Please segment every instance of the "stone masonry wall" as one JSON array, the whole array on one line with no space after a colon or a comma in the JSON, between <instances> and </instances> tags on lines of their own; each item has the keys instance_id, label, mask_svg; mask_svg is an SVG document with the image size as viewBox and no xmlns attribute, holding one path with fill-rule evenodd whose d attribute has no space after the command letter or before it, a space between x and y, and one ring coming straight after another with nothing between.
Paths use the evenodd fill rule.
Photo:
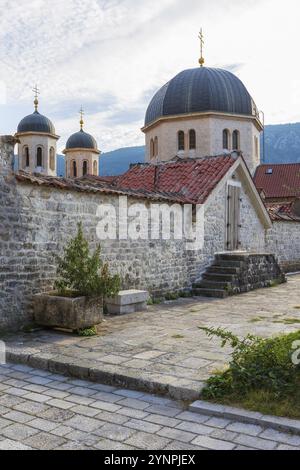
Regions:
<instances>
[{"instance_id":1,"label":"stone masonry wall","mask_svg":"<svg viewBox=\"0 0 300 470\"><path fill-rule=\"evenodd\" d=\"M31 298L33 294L51 290L55 279L56 267L55 255L60 254L68 239L76 233L78 221L83 221L84 231L93 249L97 243L96 227L99 220L96 215L98 205L108 203L118 206L118 197L68 191L22 183L18 183L14 180L7 182L2 178L0 182L0 218L1 222L0 239L0 328L17 328L32 319ZM210 221L209 228L205 236L207 245L204 251L186 251L184 240L141 240L101 241L104 260L108 261L112 271L120 273L124 288L138 288L147 289L154 294L160 294L190 286L196 278L199 271L203 270L215 252L223 248L223 237L215 239L215 235L218 231L219 218L215 210L215 219ZM141 200L130 199L129 204L140 202Z\"/></svg>"},{"instance_id":2,"label":"stone masonry wall","mask_svg":"<svg viewBox=\"0 0 300 470\"><path fill-rule=\"evenodd\" d=\"M77 223L81 221L92 248L99 242L96 233L96 227L99 220L96 215L98 204L111 204L118 208L118 197L114 195L101 195L69 191L18 183L14 180L9 183L2 180L0 187L0 218L1 222L0 241L0 279L1 283L0 306L0 327L16 327L31 319L31 296L36 293L50 290L55 279L56 267L55 255L60 254L68 239L76 233ZM187 251L184 240L114 240L105 240L101 242L104 261L108 261L112 271L120 274L125 288L133 287L147 289L155 295L188 287L195 281L212 261L215 253L224 250L225 242L225 215L226 185L224 184L211 199L205 210L205 242L203 250ZM244 229L250 240L254 240L255 225ZM129 206L142 200L128 199Z\"/></svg>"},{"instance_id":3,"label":"stone masonry wall","mask_svg":"<svg viewBox=\"0 0 300 470\"><path fill-rule=\"evenodd\" d=\"M213 262L215 253L226 251L226 227L227 221L226 217L227 195L227 182L226 179L216 193L209 198L209 203L207 204L205 220L205 239L204 252L209 264ZM240 250L256 252L265 252L265 242L266 232L252 204L248 194L242 184L241 189L241 204L240 219L241 223L240 236L241 243ZM236 174L235 183L238 179ZM200 277L198 272L197 280Z\"/></svg>"},{"instance_id":4,"label":"stone masonry wall","mask_svg":"<svg viewBox=\"0 0 300 470\"><path fill-rule=\"evenodd\" d=\"M223 130L228 129L230 134L229 143L229 150L232 151L232 132L237 129L240 133L240 149L243 153L244 158L252 174L260 161L260 133L255 124L252 118L241 118L237 116L222 115L210 117L205 115L194 117L181 117L167 121L162 121L153 127L146 131L145 139L146 147L146 161L150 161L150 145L151 139L158 138L158 161L173 159L177 155L185 158L204 157L210 155L219 155L224 153L223 144ZM191 129L196 130L196 150L189 150L189 141L188 136ZM185 135L185 151L178 151L178 131L183 131ZM254 138L257 137L258 146L256 151Z\"/></svg>"},{"instance_id":5,"label":"stone masonry wall","mask_svg":"<svg viewBox=\"0 0 300 470\"><path fill-rule=\"evenodd\" d=\"M119 197L113 194L109 195L62 190L49 187L17 182L9 169L10 164L5 174L1 158L0 165L3 171L0 175L0 330L18 328L32 320L31 301L33 294L44 292L52 289L56 273L56 255L61 254L67 240L75 235L78 221L82 221L85 233L93 250L99 241L96 232L98 222L97 209L99 205L112 204L118 213ZM226 203L227 199L226 180L212 194L205 206L205 225L203 249L188 251L184 240L101 240L103 259L109 262L111 272L118 272L121 276L124 288L137 288L146 289L155 295L190 287L213 260L215 253L225 250L226 240ZM264 230L246 194L242 189L242 249L263 250ZM128 198L128 206L138 203L149 208L149 200Z\"/></svg>"},{"instance_id":6,"label":"stone masonry wall","mask_svg":"<svg viewBox=\"0 0 300 470\"><path fill-rule=\"evenodd\" d=\"M268 231L266 241L266 250L271 253L275 253L282 268L286 272L300 271L300 222L276 221L273 224L272 229Z\"/></svg>"}]
</instances>

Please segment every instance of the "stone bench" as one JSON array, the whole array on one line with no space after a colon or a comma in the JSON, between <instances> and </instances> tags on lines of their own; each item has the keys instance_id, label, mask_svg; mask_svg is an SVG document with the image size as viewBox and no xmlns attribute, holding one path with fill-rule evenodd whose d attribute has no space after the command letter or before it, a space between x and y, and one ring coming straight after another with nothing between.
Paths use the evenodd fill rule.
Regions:
<instances>
[{"instance_id":1,"label":"stone bench","mask_svg":"<svg viewBox=\"0 0 300 470\"><path fill-rule=\"evenodd\" d=\"M119 292L115 297L111 298L106 298L105 302L107 309L107 313L112 314L119 315L131 313L145 310L147 307L147 301L149 297L149 293L147 291L135 290L125 290Z\"/></svg>"}]
</instances>

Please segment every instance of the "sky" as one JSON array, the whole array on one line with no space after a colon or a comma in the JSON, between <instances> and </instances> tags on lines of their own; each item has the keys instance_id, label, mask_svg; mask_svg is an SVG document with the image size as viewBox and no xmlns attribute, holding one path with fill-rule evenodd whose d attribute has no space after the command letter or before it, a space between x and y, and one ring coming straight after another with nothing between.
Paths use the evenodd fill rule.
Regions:
<instances>
[{"instance_id":1,"label":"sky","mask_svg":"<svg viewBox=\"0 0 300 470\"><path fill-rule=\"evenodd\" d=\"M93 135L102 151L144 144L144 136L141 130L147 106L155 92L180 71L198 66L199 50L198 32L202 26L205 37L205 66L226 68L236 74L245 84L260 110L264 110L266 124L300 122L300 75L299 44L300 0L62 0L0 0L0 134L13 134L22 118L33 111L33 88L36 83L40 90L40 111L52 120L59 136L58 151L62 151L68 137L79 129L79 110L82 104L85 111L85 130Z\"/></svg>"}]
</instances>

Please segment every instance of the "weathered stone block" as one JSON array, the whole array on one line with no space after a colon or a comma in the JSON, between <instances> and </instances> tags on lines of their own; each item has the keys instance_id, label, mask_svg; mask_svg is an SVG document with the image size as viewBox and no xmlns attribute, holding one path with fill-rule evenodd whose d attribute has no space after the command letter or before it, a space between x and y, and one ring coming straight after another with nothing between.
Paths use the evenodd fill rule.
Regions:
<instances>
[{"instance_id":1,"label":"weathered stone block","mask_svg":"<svg viewBox=\"0 0 300 470\"><path fill-rule=\"evenodd\" d=\"M139 303L121 306L111 304L107 304L108 313L116 315L120 315L132 313L145 310L147 308L147 304L146 302L142 302L140 303Z\"/></svg>"},{"instance_id":2,"label":"weathered stone block","mask_svg":"<svg viewBox=\"0 0 300 470\"><path fill-rule=\"evenodd\" d=\"M122 306L132 304L146 302L149 296L148 292L147 291L137 290L125 290L121 291L114 297L106 299L106 302L111 304L118 305Z\"/></svg>"},{"instance_id":3,"label":"weathered stone block","mask_svg":"<svg viewBox=\"0 0 300 470\"><path fill-rule=\"evenodd\" d=\"M123 291L120 291L115 297L106 299L106 304L108 313L113 314L126 314L145 310L147 307L147 302L149 295L147 291L135 290L127 290Z\"/></svg>"},{"instance_id":4,"label":"weathered stone block","mask_svg":"<svg viewBox=\"0 0 300 470\"><path fill-rule=\"evenodd\" d=\"M103 301L101 297L94 298L80 297L74 298L60 297L49 294L39 294L34 296L34 302L33 300L35 322L43 326L54 327L58 327L75 330L87 328L101 323L103 316Z\"/></svg>"}]
</instances>

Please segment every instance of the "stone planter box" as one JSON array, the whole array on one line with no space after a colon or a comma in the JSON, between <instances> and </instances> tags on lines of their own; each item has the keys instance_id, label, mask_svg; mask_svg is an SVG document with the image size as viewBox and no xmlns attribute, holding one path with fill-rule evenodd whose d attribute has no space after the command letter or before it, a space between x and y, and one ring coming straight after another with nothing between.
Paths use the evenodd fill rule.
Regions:
<instances>
[{"instance_id":1,"label":"stone planter box","mask_svg":"<svg viewBox=\"0 0 300 470\"><path fill-rule=\"evenodd\" d=\"M72 298L55 296L50 294L40 294L35 296L33 301L35 322L42 326L53 327L57 327L74 330L89 328L100 323L103 318L103 299L100 297L93 298L83 297Z\"/></svg>"}]
</instances>

